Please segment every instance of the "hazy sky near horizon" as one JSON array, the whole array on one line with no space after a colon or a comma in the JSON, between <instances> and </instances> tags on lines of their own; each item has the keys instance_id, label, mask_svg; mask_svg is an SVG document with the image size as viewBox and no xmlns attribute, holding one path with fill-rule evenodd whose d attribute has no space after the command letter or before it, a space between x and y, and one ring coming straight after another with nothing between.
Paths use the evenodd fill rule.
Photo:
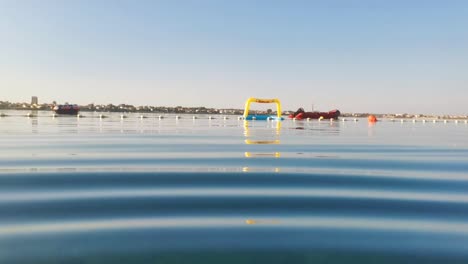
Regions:
<instances>
[{"instance_id":1,"label":"hazy sky near horizon","mask_svg":"<svg viewBox=\"0 0 468 264\"><path fill-rule=\"evenodd\" d=\"M339 109L343 112L453 113L468 114L468 1L394 1L274 1L237 0L233 1L199 0L136 1L98 0L67 1L63 0L0 0L0 100L29 101L32 95L38 95L40 102L103 103L124 103L140 105L230 107L241 108L248 97L280 98L284 109L304 108L309 111L312 104L319 110Z\"/></svg>"}]
</instances>

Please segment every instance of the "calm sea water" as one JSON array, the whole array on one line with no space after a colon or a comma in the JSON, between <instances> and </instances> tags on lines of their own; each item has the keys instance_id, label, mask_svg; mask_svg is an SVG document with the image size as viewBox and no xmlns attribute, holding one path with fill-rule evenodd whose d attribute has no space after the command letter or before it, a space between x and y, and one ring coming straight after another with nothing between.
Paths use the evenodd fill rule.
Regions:
<instances>
[{"instance_id":1,"label":"calm sea water","mask_svg":"<svg viewBox=\"0 0 468 264\"><path fill-rule=\"evenodd\" d=\"M463 123L381 122L371 126L364 120L343 122L293 121L276 122L256 121L245 123L232 116L225 120L221 115L210 121L207 116L182 116L179 120L168 114L161 120L154 114L141 119L138 114L129 114L123 119L117 114L107 114L107 118L100 118L95 113L83 113L84 117L51 117L51 112L37 112L34 117L26 117L23 111L2 111L9 116L0 117L0 263L468 263L468 125Z\"/></svg>"}]
</instances>

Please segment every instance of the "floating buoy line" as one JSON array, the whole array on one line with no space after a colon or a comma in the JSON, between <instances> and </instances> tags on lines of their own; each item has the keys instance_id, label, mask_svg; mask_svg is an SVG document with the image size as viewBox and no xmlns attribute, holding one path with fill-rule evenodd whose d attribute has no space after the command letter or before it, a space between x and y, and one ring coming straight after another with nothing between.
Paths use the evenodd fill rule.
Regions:
<instances>
[{"instance_id":1,"label":"floating buoy line","mask_svg":"<svg viewBox=\"0 0 468 264\"><path fill-rule=\"evenodd\" d=\"M13 115L2 113L0 113L0 118L8 118L21 116L29 118L40 118L44 117L61 118L74 117L79 119L84 118L109 119L132 120L132 119L149 120L159 120L168 119L181 120L185 119L190 120L211 120L220 119L224 121L232 120L232 116L220 115L214 116L192 115L194 116L186 115L170 115L166 116L160 115L154 116L139 114L141 115L129 115L125 114L111 115L106 115L102 114L94 115L79 114L75 115L61 115L54 113L47 115L42 115L29 112L28 113L19 115ZM451 124L449 123L458 124L468 124L468 119L419 119L403 118L399 119L391 118L385 118L377 120L376 116L369 116L367 119L369 123L393 122L418 124L417 123L423 124L430 123L437 124L435 123ZM294 123L296 122L309 123L313 122L320 123L335 123L338 121L343 122L353 122L355 123L361 120L365 120L365 118L355 118L344 117L336 119L332 118L326 119L321 118L317 119L305 118L307 119L298 119L294 118L288 119L282 119L281 122L285 122L289 121ZM281 121L276 117L258 118L254 115L249 116L249 121L252 122L258 121L259 122L276 122ZM247 119L243 116L236 116L237 121L247 121Z\"/></svg>"}]
</instances>

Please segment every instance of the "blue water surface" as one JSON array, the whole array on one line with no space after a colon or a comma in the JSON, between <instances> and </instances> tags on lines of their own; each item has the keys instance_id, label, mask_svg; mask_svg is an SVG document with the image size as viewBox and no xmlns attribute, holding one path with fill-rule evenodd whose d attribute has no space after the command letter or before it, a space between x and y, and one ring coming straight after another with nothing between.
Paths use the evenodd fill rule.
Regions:
<instances>
[{"instance_id":1,"label":"blue water surface","mask_svg":"<svg viewBox=\"0 0 468 264\"><path fill-rule=\"evenodd\" d=\"M51 112L33 112L29 118L26 111L2 111L6 115L0 118L0 263L468 263L468 125L461 121L435 122L428 120L393 122L387 119L370 126L366 120L308 121L243 121L234 116L220 116L186 115L134 114L106 113L83 113L81 118L66 116L53 117Z\"/></svg>"}]
</instances>

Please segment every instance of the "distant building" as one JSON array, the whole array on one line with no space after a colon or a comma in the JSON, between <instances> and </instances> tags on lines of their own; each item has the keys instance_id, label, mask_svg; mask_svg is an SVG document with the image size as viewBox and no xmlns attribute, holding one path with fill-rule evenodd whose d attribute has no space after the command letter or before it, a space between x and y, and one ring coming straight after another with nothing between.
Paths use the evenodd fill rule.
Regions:
<instances>
[{"instance_id":1,"label":"distant building","mask_svg":"<svg viewBox=\"0 0 468 264\"><path fill-rule=\"evenodd\" d=\"M31 101L31 105L38 105L38 97L36 96L32 96Z\"/></svg>"}]
</instances>

